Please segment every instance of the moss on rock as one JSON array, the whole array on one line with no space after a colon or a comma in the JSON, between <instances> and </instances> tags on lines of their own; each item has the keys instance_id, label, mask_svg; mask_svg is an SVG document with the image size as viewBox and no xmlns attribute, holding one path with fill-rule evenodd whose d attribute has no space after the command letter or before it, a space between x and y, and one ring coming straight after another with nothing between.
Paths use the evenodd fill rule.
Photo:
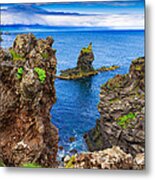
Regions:
<instances>
[{"instance_id":1,"label":"moss on rock","mask_svg":"<svg viewBox=\"0 0 155 180\"><path fill-rule=\"evenodd\" d=\"M23 60L25 60L25 58L23 58L20 54L16 53L13 49L10 49L9 51L14 61Z\"/></svg>"},{"instance_id":2,"label":"moss on rock","mask_svg":"<svg viewBox=\"0 0 155 180\"><path fill-rule=\"evenodd\" d=\"M23 163L25 164L21 165L21 167L28 168L42 168L42 166L37 163Z\"/></svg>"}]
</instances>

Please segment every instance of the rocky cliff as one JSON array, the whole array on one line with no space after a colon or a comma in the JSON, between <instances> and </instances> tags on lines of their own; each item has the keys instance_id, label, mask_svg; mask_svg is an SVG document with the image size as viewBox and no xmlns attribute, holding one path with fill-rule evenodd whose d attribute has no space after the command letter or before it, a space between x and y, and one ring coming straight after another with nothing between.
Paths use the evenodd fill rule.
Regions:
<instances>
[{"instance_id":1,"label":"rocky cliff","mask_svg":"<svg viewBox=\"0 0 155 180\"><path fill-rule=\"evenodd\" d=\"M0 121L0 161L3 161L6 166L21 166L27 163L37 163L45 167L57 167L56 157L58 146L58 130L50 121L50 115L49 111L56 100L53 75L54 76L56 72L56 62L55 52L52 48L53 41L52 37L47 37L46 40L38 39L32 34L23 34L17 36L12 47L8 50L0 49Z\"/></svg>"},{"instance_id":2,"label":"rocky cliff","mask_svg":"<svg viewBox=\"0 0 155 180\"><path fill-rule=\"evenodd\" d=\"M91 130L85 136L86 142L90 151L101 150L114 146L118 146L127 153L129 153L135 157L138 153L144 153L145 140L144 127L145 121L144 123L145 107L145 88L144 79L145 69L144 58L139 58L131 62L132 63L128 74L122 75L118 75L111 79L101 87L100 97L100 101L98 107L100 114L100 119L96 123L96 127Z\"/></svg>"}]
</instances>

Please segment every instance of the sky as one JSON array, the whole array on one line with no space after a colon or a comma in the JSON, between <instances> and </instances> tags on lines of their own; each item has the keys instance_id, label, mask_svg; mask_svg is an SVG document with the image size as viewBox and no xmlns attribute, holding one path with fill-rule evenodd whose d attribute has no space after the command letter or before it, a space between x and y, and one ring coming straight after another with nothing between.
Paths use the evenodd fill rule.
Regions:
<instances>
[{"instance_id":1,"label":"sky","mask_svg":"<svg viewBox=\"0 0 155 180\"><path fill-rule=\"evenodd\" d=\"M64 3L44 3L22 4L0 4L1 13L0 20L2 26L15 25L22 25L31 26L36 25L53 27L51 26L66 27L95 27L109 29L144 29L144 0L108 0L100 2L78 2L70 3L72 2Z\"/></svg>"}]
</instances>

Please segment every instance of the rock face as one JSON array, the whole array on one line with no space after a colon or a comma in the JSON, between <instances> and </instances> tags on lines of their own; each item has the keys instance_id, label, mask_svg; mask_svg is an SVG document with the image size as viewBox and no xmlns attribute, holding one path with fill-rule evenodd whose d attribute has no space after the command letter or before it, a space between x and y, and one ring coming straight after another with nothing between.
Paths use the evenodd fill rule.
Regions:
<instances>
[{"instance_id":1,"label":"rock face","mask_svg":"<svg viewBox=\"0 0 155 180\"><path fill-rule=\"evenodd\" d=\"M106 67L104 66L100 68L96 69L94 69L92 64L94 60L94 54L92 48L92 43L90 43L87 48L82 48L82 49L78 58L77 65L75 68L73 68L61 71L61 72L60 76L55 76L60 79L67 80L78 79L92 76L96 75L100 72L115 70L116 69L120 67L118 66L114 66Z\"/></svg>"},{"instance_id":2,"label":"rock face","mask_svg":"<svg viewBox=\"0 0 155 180\"><path fill-rule=\"evenodd\" d=\"M144 58L139 58L131 62L132 63L128 74L124 75L118 75L108 81L106 84L102 85L100 95L100 101L98 107L100 114L100 119L96 123L96 127L91 130L85 136L88 147L90 151L101 150L114 146L118 146L124 151L134 156L140 153L144 153L145 140L144 130L145 92L144 75L145 71L145 67Z\"/></svg>"},{"instance_id":3,"label":"rock face","mask_svg":"<svg viewBox=\"0 0 155 180\"><path fill-rule=\"evenodd\" d=\"M2 35L2 32L0 31L0 43L4 40L2 38L1 36ZM1 45L1 44L0 44Z\"/></svg>"},{"instance_id":4,"label":"rock face","mask_svg":"<svg viewBox=\"0 0 155 180\"><path fill-rule=\"evenodd\" d=\"M46 40L38 39L32 34L23 34L17 36L13 44L13 47L7 51L1 48L0 49L0 121L0 161L2 160L6 166L20 166L26 163L38 163L45 167L57 167L56 157L58 148L58 130L50 121L50 116L49 112L56 99L53 74L54 76L56 72L56 62L55 51L51 47L54 40L48 36Z\"/></svg>"},{"instance_id":5,"label":"rock face","mask_svg":"<svg viewBox=\"0 0 155 180\"><path fill-rule=\"evenodd\" d=\"M90 152L79 154L75 154L77 155L70 157L72 158L66 158L64 159L65 167L68 168L73 168L92 169L138 169L136 170L143 169L144 167L144 154L138 154L134 159L133 156L130 154L128 154L123 151L118 147L116 146L113 147L102 151L94 152Z\"/></svg>"},{"instance_id":6,"label":"rock face","mask_svg":"<svg viewBox=\"0 0 155 180\"><path fill-rule=\"evenodd\" d=\"M92 64L94 60L94 55L92 49L92 44L91 42L87 48L83 48L80 53L79 58L78 56L77 68L83 71L90 71L94 69L92 65Z\"/></svg>"}]
</instances>

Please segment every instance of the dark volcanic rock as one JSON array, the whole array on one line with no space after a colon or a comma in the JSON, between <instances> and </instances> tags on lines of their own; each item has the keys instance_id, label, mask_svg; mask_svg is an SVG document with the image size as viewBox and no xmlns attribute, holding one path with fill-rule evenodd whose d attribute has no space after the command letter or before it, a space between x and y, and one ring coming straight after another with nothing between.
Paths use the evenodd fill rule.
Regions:
<instances>
[{"instance_id":1,"label":"dark volcanic rock","mask_svg":"<svg viewBox=\"0 0 155 180\"><path fill-rule=\"evenodd\" d=\"M70 142L74 142L76 140L75 137L70 137L69 140Z\"/></svg>"},{"instance_id":2,"label":"dark volcanic rock","mask_svg":"<svg viewBox=\"0 0 155 180\"><path fill-rule=\"evenodd\" d=\"M89 131L86 137L85 135L86 142L90 151L99 150L105 149L113 146L113 145L121 147L125 152L135 155L138 153L144 153L144 147L145 143L144 136L144 123L145 99L145 94L144 89L145 91L144 77L145 67L144 58L140 58L133 61L130 67L129 73L125 75L118 75L111 79L105 84L101 88L100 97L100 101L98 107L100 114L100 119L96 123L96 127Z\"/></svg>"},{"instance_id":3,"label":"dark volcanic rock","mask_svg":"<svg viewBox=\"0 0 155 180\"><path fill-rule=\"evenodd\" d=\"M13 44L13 47L6 51L1 48L0 51L0 123L0 159L8 166L20 166L25 163L38 163L46 167L57 167L56 157L58 148L58 130L50 121L50 110L56 99L53 74L54 76L56 72L56 61L55 52L51 47L53 40L50 36L47 40L37 39L31 34L24 34L17 36Z\"/></svg>"}]
</instances>

